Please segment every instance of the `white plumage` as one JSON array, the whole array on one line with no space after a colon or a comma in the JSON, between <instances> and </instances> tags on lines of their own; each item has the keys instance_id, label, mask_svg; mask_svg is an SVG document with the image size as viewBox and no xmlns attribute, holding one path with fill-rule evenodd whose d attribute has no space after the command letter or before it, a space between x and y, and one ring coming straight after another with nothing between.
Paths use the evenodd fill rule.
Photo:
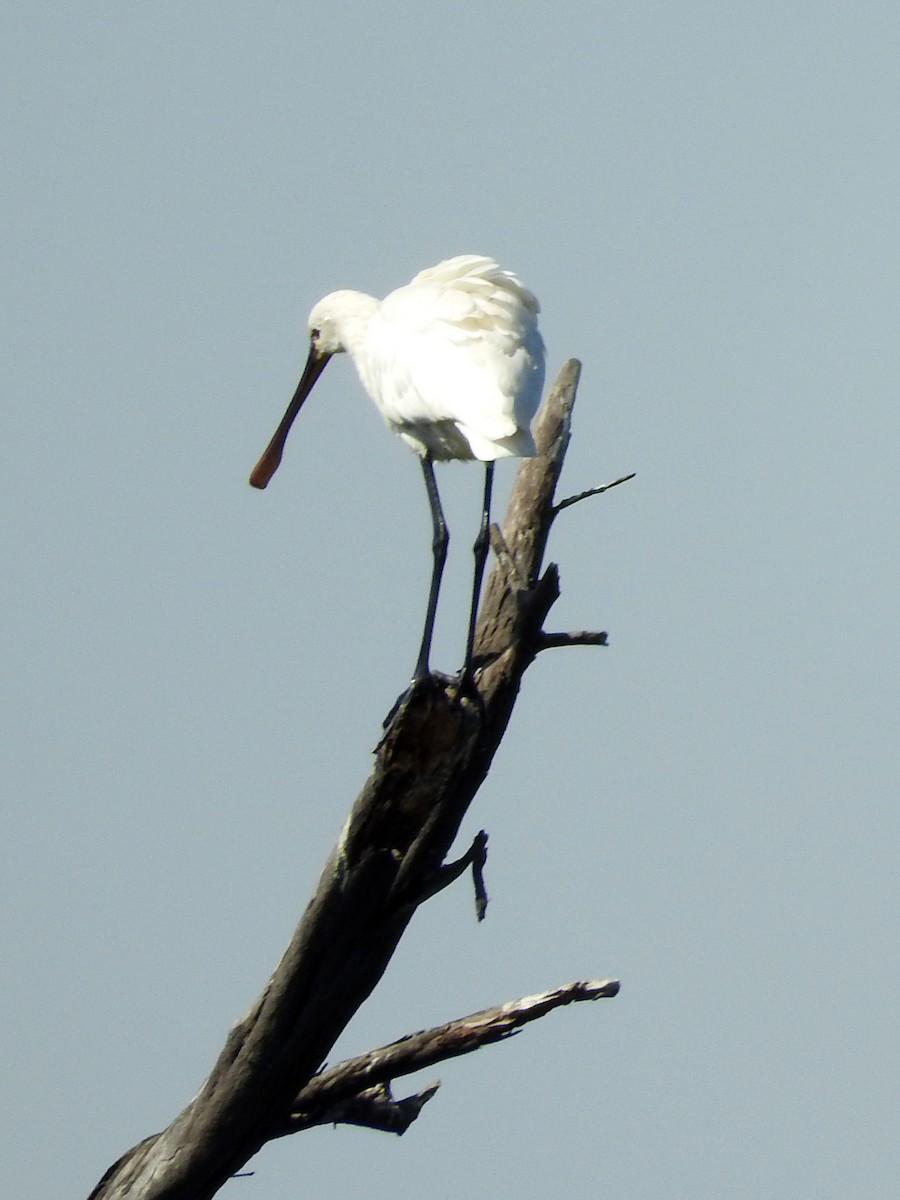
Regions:
<instances>
[{"instance_id":1,"label":"white plumage","mask_svg":"<svg viewBox=\"0 0 900 1200\"><path fill-rule=\"evenodd\" d=\"M410 284L391 293L374 312L365 327L361 352L351 352L363 383L390 427L421 453L430 452L435 459L456 458L490 460L511 455L526 456L535 453L530 428L543 388L544 346L537 328L538 301L510 272L502 271L492 259L463 255L418 274Z\"/></svg>"},{"instance_id":2,"label":"white plumage","mask_svg":"<svg viewBox=\"0 0 900 1200\"><path fill-rule=\"evenodd\" d=\"M513 273L503 270L492 258L465 254L436 264L380 301L361 292L335 291L316 303L309 317L310 351L298 388L273 438L250 477L252 486L264 489L280 463L286 437L298 411L330 358L341 351L349 354L366 389L389 427L421 455L435 533L435 563L425 633L414 679L428 673L428 653L447 538L433 473L432 460L477 459L486 463L485 498L482 526L476 546L476 577L466 662L470 663L478 594L486 549L493 461L506 456L528 457L536 452L529 426L539 405L544 379L544 344L537 327L538 301Z\"/></svg>"}]
</instances>

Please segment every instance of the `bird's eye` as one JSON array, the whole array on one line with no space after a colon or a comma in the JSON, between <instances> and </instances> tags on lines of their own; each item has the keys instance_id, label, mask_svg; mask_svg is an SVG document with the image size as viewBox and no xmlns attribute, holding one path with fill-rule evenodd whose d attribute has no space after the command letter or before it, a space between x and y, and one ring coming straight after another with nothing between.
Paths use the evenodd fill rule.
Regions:
<instances>
[{"instance_id":1,"label":"bird's eye","mask_svg":"<svg viewBox=\"0 0 900 1200\"><path fill-rule=\"evenodd\" d=\"M310 330L310 337L313 342L318 341L321 335L319 329L315 328Z\"/></svg>"}]
</instances>

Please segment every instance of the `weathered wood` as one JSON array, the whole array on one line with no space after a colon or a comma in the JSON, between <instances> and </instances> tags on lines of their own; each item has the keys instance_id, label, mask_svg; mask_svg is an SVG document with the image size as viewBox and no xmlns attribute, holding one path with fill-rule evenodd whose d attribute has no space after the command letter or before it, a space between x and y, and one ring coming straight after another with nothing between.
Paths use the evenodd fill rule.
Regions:
<instances>
[{"instance_id":1,"label":"weathered wood","mask_svg":"<svg viewBox=\"0 0 900 1200\"><path fill-rule=\"evenodd\" d=\"M318 1124L333 1123L369 1124L350 1103L360 1097L371 1103L375 1090L401 1077L509 1038L527 1024L542 1017L557 1008L573 1003L615 997L620 987L618 980L592 980L574 983L487 1009L402 1038L395 1042L325 1069L311 1080L295 1100L290 1118L283 1132L289 1134ZM419 1102L415 1115L438 1088L434 1083L423 1093L395 1102L388 1091L379 1097L380 1102L393 1106L404 1105L402 1128L395 1119L391 1132L404 1132L415 1117L409 1116L412 1102ZM376 1108L378 1128L384 1128L387 1123ZM343 1113L348 1111L352 1114L349 1123Z\"/></svg>"},{"instance_id":2,"label":"weathered wood","mask_svg":"<svg viewBox=\"0 0 900 1200\"><path fill-rule=\"evenodd\" d=\"M477 673L474 688L463 689L458 681L435 675L420 683L394 714L378 748L373 771L358 798L285 954L258 1000L231 1030L222 1053L199 1093L163 1132L140 1143L113 1165L90 1195L96 1200L207 1200L267 1142L285 1132L296 1104L346 1025L381 977L415 909L446 882L442 870L464 814L488 770L508 722L524 671L544 645L543 622L559 591L555 566L540 570L554 512L554 494L569 438L571 414L580 368L573 359L563 369L540 414L535 431L540 455L521 464L502 531L504 550L485 590L475 642Z\"/></svg>"}]
</instances>

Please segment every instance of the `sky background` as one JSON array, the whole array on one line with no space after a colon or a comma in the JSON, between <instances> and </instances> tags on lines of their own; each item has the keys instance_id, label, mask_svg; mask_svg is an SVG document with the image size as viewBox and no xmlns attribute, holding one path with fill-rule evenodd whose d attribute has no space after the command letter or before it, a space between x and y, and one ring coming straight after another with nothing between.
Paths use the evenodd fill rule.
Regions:
<instances>
[{"instance_id":1,"label":"sky background","mask_svg":"<svg viewBox=\"0 0 900 1200\"><path fill-rule=\"evenodd\" d=\"M245 1200L367 1195L372 1200L618 1195L633 1200L894 1197L898 1178L898 552L897 543L900 11L895 3L454 3L10 3L0 14L3 422L2 731L3 1184L8 1196L84 1197L116 1156L181 1110L278 959L368 769L383 718L414 665L430 567L428 511L415 458L385 430L346 360L330 366L296 425L281 471L265 494L245 482L300 376L307 311L324 292L350 286L381 295L445 256L484 252L520 274L541 298L550 378L570 355L585 363L563 488L570 493L636 470L635 481L565 512L550 541L564 584L550 627L608 629L611 646L545 653L529 672L507 739L462 832L490 831L488 921L476 926L470 886L462 882L421 909L380 987L334 1051L337 1058L474 1010L582 977L620 977L619 998L555 1013L510 1042L428 1072L444 1086L404 1139L348 1129L314 1131L269 1147L221 1194ZM460 666L481 474L457 463L439 471L453 537L433 662L449 672ZM501 465L501 500L515 468Z\"/></svg>"}]
</instances>

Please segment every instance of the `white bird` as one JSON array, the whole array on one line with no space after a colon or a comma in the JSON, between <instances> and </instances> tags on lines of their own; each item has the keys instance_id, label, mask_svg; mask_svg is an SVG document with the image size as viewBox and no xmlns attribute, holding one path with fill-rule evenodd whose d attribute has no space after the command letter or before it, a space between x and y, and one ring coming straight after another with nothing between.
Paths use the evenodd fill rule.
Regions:
<instances>
[{"instance_id":1,"label":"white bird","mask_svg":"<svg viewBox=\"0 0 900 1200\"><path fill-rule=\"evenodd\" d=\"M329 294L316 304L309 315L309 354L298 387L273 438L249 477L252 487L265 488L280 463L287 434L301 406L332 355L348 352L365 388L390 428L420 455L433 524L433 569L424 630L413 683L428 675L430 649L441 579L449 540L433 469L434 460L481 460L486 464L481 526L474 546L475 572L464 672L471 672L476 615L487 551L494 460L504 457L531 457L536 450L529 426L539 405L544 379L544 344L537 327L538 301L513 273L502 269L492 258L465 254L436 264L381 300L347 289Z\"/></svg>"}]
</instances>

